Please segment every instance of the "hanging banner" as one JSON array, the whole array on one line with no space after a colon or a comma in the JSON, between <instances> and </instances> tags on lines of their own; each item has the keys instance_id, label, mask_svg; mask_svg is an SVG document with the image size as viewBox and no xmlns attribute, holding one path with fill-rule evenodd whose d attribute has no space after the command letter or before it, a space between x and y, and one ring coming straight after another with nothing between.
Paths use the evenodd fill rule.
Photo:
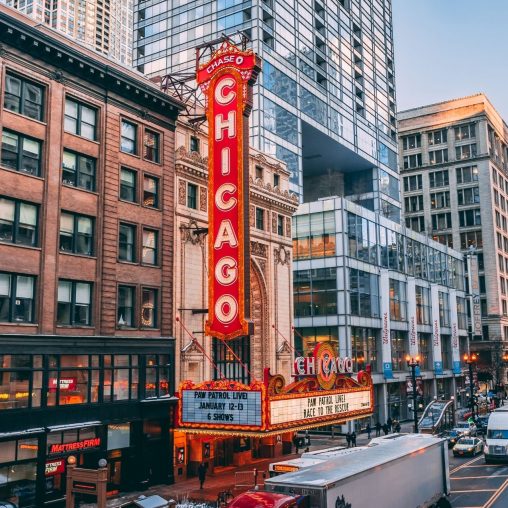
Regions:
<instances>
[{"instance_id":1,"label":"hanging banner","mask_svg":"<svg viewBox=\"0 0 508 508\"><path fill-rule=\"evenodd\" d=\"M436 375L443 375L443 370L442 358L441 339L440 314L439 309L439 292L437 284L432 284L431 289L432 322L433 330L432 337L432 341L434 364L434 371Z\"/></svg>"},{"instance_id":2,"label":"hanging banner","mask_svg":"<svg viewBox=\"0 0 508 508\"><path fill-rule=\"evenodd\" d=\"M461 371L460 350L459 345L458 322L457 299L456 294L456 290L451 289L449 293L450 309L451 340L452 360L452 364L453 374L457 375L461 375Z\"/></svg>"},{"instance_id":3,"label":"hanging banner","mask_svg":"<svg viewBox=\"0 0 508 508\"><path fill-rule=\"evenodd\" d=\"M468 267L468 271L470 291L471 296L470 301L472 325L472 332L473 336L482 336L481 307L479 280L479 276L478 257L475 255L467 255Z\"/></svg>"},{"instance_id":4,"label":"hanging banner","mask_svg":"<svg viewBox=\"0 0 508 508\"><path fill-rule=\"evenodd\" d=\"M416 299L413 295L416 295L416 282L414 277L408 277L407 286L407 291L408 299L407 306L409 329L409 355L415 359L419 354L417 326ZM415 369L416 375L420 375L420 368L418 365Z\"/></svg>"},{"instance_id":5,"label":"hanging banner","mask_svg":"<svg viewBox=\"0 0 508 508\"><path fill-rule=\"evenodd\" d=\"M382 338L382 352L383 373L385 379L393 379L392 361L391 352L391 338L390 315L390 310L389 306L390 302L389 285L389 274L388 270L381 270L380 277L381 312L382 324L381 338Z\"/></svg>"},{"instance_id":6,"label":"hanging banner","mask_svg":"<svg viewBox=\"0 0 508 508\"><path fill-rule=\"evenodd\" d=\"M248 119L252 106L252 88L260 68L260 59L251 51L243 51L226 40L212 55L210 60L197 68L197 82L205 95L209 137L209 197L208 201L209 227L208 243L209 268L208 291L209 295L208 318L205 328L207 334L225 341L250 334L249 319L250 307L249 244Z\"/></svg>"}]
</instances>

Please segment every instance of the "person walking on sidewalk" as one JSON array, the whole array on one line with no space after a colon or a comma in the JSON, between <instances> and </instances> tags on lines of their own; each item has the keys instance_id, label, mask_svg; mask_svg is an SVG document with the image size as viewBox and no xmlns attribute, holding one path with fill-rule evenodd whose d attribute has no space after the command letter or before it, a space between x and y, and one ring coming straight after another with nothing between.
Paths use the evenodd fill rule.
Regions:
<instances>
[{"instance_id":1,"label":"person walking on sidewalk","mask_svg":"<svg viewBox=\"0 0 508 508\"><path fill-rule=\"evenodd\" d=\"M207 464L204 463L206 462L201 462L201 463L198 468L198 475L200 483L200 489L203 489L203 487L206 477L207 468Z\"/></svg>"},{"instance_id":2,"label":"person walking on sidewalk","mask_svg":"<svg viewBox=\"0 0 508 508\"><path fill-rule=\"evenodd\" d=\"M375 425L376 433L376 437L379 437L380 435L380 433L382 426L378 420Z\"/></svg>"},{"instance_id":3,"label":"person walking on sidewalk","mask_svg":"<svg viewBox=\"0 0 508 508\"><path fill-rule=\"evenodd\" d=\"M387 424L389 431L390 433L392 430L393 421L390 416L387 420L386 424Z\"/></svg>"},{"instance_id":4,"label":"person walking on sidewalk","mask_svg":"<svg viewBox=\"0 0 508 508\"><path fill-rule=\"evenodd\" d=\"M357 439L356 433L354 430L351 435L351 439L352 447L356 447L356 437Z\"/></svg>"},{"instance_id":5,"label":"person walking on sidewalk","mask_svg":"<svg viewBox=\"0 0 508 508\"><path fill-rule=\"evenodd\" d=\"M395 423L394 430L396 433L400 433L401 429L401 426L399 421L398 421Z\"/></svg>"},{"instance_id":6,"label":"person walking on sidewalk","mask_svg":"<svg viewBox=\"0 0 508 508\"><path fill-rule=\"evenodd\" d=\"M371 427L370 423L368 423L366 428L367 436L370 441L371 438Z\"/></svg>"},{"instance_id":7,"label":"person walking on sidewalk","mask_svg":"<svg viewBox=\"0 0 508 508\"><path fill-rule=\"evenodd\" d=\"M347 447L348 448L352 447L351 446L352 436L350 431L348 431L346 435Z\"/></svg>"},{"instance_id":8,"label":"person walking on sidewalk","mask_svg":"<svg viewBox=\"0 0 508 508\"><path fill-rule=\"evenodd\" d=\"M386 423L382 426L384 434L384 435L388 435L389 431L389 427L387 423Z\"/></svg>"}]
</instances>

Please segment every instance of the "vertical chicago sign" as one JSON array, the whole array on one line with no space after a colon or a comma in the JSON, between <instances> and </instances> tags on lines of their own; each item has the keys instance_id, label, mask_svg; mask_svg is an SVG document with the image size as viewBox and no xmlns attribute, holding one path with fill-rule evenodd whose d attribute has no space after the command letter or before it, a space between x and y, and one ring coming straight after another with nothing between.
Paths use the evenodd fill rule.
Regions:
<instances>
[{"instance_id":1,"label":"vertical chicago sign","mask_svg":"<svg viewBox=\"0 0 508 508\"><path fill-rule=\"evenodd\" d=\"M208 202L209 224L209 290L208 317L205 333L223 340L229 340L249 333L250 300L249 277L249 230L248 215L249 211L248 168L248 119L252 106L252 87L260 70L259 59L252 51L243 51L226 40L212 55L211 60L197 68L197 81L205 95L209 130L209 198Z\"/></svg>"}]
</instances>

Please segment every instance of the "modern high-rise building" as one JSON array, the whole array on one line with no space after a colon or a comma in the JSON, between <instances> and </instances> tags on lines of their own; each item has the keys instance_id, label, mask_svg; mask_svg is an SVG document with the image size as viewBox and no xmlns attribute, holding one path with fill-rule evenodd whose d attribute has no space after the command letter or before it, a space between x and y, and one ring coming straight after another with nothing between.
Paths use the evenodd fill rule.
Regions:
<instances>
[{"instance_id":1,"label":"modern high-rise building","mask_svg":"<svg viewBox=\"0 0 508 508\"><path fill-rule=\"evenodd\" d=\"M130 65L132 61L132 30L133 0L70 0L66 1L52 0L0 0L1 3L16 9L37 21L43 23L104 54L126 65Z\"/></svg>"},{"instance_id":2,"label":"modern high-rise building","mask_svg":"<svg viewBox=\"0 0 508 508\"><path fill-rule=\"evenodd\" d=\"M302 0L263 0L245 1L237 0L197 1L192 3L136 0L134 8L134 66L152 78L167 74L195 70L196 46L220 37L241 32L251 39L250 45L263 60L262 71L254 90L254 108L250 119L251 145L284 161L291 172L290 190L298 194L301 201L310 202L320 197L334 195L345 196L367 208L398 221L400 213L398 178L391 0L343 0L326 4L321 0L310 3Z\"/></svg>"},{"instance_id":3,"label":"modern high-rise building","mask_svg":"<svg viewBox=\"0 0 508 508\"><path fill-rule=\"evenodd\" d=\"M502 356L508 338L508 127L485 95L481 93L471 96L407 110L398 114L400 166L403 179L404 213L406 226L427 234L444 245L476 255L478 260L478 291L480 298L481 325L470 331L473 339L471 349L480 352L480 376L495 383L507 381L501 373ZM473 282L470 292L475 293ZM476 277L472 269L470 276Z\"/></svg>"}]
</instances>

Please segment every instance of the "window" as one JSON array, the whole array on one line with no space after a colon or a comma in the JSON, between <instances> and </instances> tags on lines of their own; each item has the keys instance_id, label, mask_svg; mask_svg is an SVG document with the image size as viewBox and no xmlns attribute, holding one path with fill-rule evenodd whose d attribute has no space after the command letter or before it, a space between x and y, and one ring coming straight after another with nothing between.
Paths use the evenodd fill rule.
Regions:
<instances>
[{"instance_id":1,"label":"window","mask_svg":"<svg viewBox=\"0 0 508 508\"><path fill-rule=\"evenodd\" d=\"M160 163L160 136L158 133L145 129L144 134L144 138L143 144L144 148L143 157L145 159L156 163Z\"/></svg>"},{"instance_id":2,"label":"window","mask_svg":"<svg viewBox=\"0 0 508 508\"><path fill-rule=\"evenodd\" d=\"M449 327L450 325L450 315L449 294L439 291L439 306L440 322L440 326Z\"/></svg>"},{"instance_id":3,"label":"window","mask_svg":"<svg viewBox=\"0 0 508 508\"><path fill-rule=\"evenodd\" d=\"M478 181L478 170L477 166L465 166L467 167L456 168L457 183L459 184L475 182Z\"/></svg>"},{"instance_id":4,"label":"window","mask_svg":"<svg viewBox=\"0 0 508 508\"><path fill-rule=\"evenodd\" d=\"M91 140L96 140L96 131L97 111L96 109L75 101L71 99L67 98L65 102L65 108L64 131L81 136Z\"/></svg>"},{"instance_id":5,"label":"window","mask_svg":"<svg viewBox=\"0 0 508 508\"><path fill-rule=\"evenodd\" d=\"M144 175L143 200L143 205L147 207L155 208L159 207L158 195L159 191L159 179L155 177Z\"/></svg>"},{"instance_id":6,"label":"window","mask_svg":"<svg viewBox=\"0 0 508 508\"><path fill-rule=\"evenodd\" d=\"M337 277L335 268L324 268L326 269L304 270L296 271L293 286L295 315L299 317L334 315L337 311Z\"/></svg>"},{"instance_id":7,"label":"window","mask_svg":"<svg viewBox=\"0 0 508 508\"><path fill-rule=\"evenodd\" d=\"M153 230L147 229L143 229L142 261L143 263L153 265L158 265L158 232Z\"/></svg>"},{"instance_id":8,"label":"window","mask_svg":"<svg viewBox=\"0 0 508 508\"><path fill-rule=\"evenodd\" d=\"M277 234L280 236L284 236L284 218L282 215L278 215L277 218Z\"/></svg>"},{"instance_id":9,"label":"window","mask_svg":"<svg viewBox=\"0 0 508 508\"><path fill-rule=\"evenodd\" d=\"M69 151L64 150L63 155L62 183L91 191L95 191L95 174L96 164L95 159Z\"/></svg>"},{"instance_id":10,"label":"window","mask_svg":"<svg viewBox=\"0 0 508 508\"><path fill-rule=\"evenodd\" d=\"M355 269L349 268L350 302L351 314L364 317L379 317L379 302L378 279L377 275Z\"/></svg>"},{"instance_id":11,"label":"window","mask_svg":"<svg viewBox=\"0 0 508 508\"><path fill-rule=\"evenodd\" d=\"M406 150L418 148L422 147L421 146L421 134L413 134L415 135L405 136L402 138L403 142L403 149Z\"/></svg>"},{"instance_id":12,"label":"window","mask_svg":"<svg viewBox=\"0 0 508 508\"><path fill-rule=\"evenodd\" d=\"M432 132L428 132L428 143L429 145L433 145L445 143L447 142L447 131L446 129L443 129Z\"/></svg>"},{"instance_id":13,"label":"window","mask_svg":"<svg viewBox=\"0 0 508 508\"><path fill-rule=\"evenodd\" d=\"M157 289L142 288L142 293L141 323L141 327L153 328L157 327Z\"/></svg>"},{"instance_id":14,"label":"window","mask_svg":"<svg viewBox=\"0 0 508 508\"><path fill-rule=\"evenodd\" d=\"M280 186L280 175L276 174L273 174L273 187L276 188Z\"/></svg>"},{"instance_id":15,"label":"window","mask_svg":"<svg viewBox=\"0 0 508 508\"><path fill-rule=\"evenodd\" d=\"M451 248L453 248L453 235L451 234L436 234L432 236L432 239L437 242L447 246Z\"/></svg>"},{"instance_id":16,"label":"window","mask_svg":"<svg viewBox=\"0 0 508 508\"><path fill-rule=\"evenodd\" d=\"M423 210L424 206L423 201L423 195L416 195L414 196L406 197L404 201L405 205L405 210L407 213L411 212L415 212Z\"/></svg>"},{"instance_id":17,"label":"window","mask_svg":"<svg viewBox=\"0 0 508 508\"><path fill-rule=\"evenodd\" d=\"M410 191L421 190L422 188L422 176L420 173L419 175L415 175L406 177L404 177L404 191Z\"/></svg>"},{"instance_id":18,"label":"window","mask_svg":"<svg viewBox=\"0 0 508 508\"><path fill-rule=\"evenodd\" d=\"M0 197L0 241L30 246L37 246L38 220L38 206L23 202L2 197Z\"/></svg>"},{"instance_id":19,"label":"window","mask_svg":"<svg viewBox=\"0 0 508 508\"><path fill-rule=\"evenodd\" d=\"M64 252L69 252L91 256L93 253L93 225L94 221L92 218L75 214L62 212L60 222L60 250Z\"/></svg>"},{"instance_id":20,"label":"window","mask_svg":"<svg viewBox=\"0 0 508 508\"><path fill-rule=\"evenodd\" d=\"M134 315L135 287L126 286L120 285L122 286L118 286L118 294L117 321L119 327L135 327Z\"/></svg>"},{"instance_id":21,"label":"window","mask_svg":"<svg viewBox=\"0 0 508 508\"><path fill-rule=\"evenodd\" d=\"M468 125L459 126L454 128L455 135L455 139L456 141L460 141L466 139L470 139L475 137L475 124L466 124Z\"/></svg>"},{"instance_id":22,"label":"window","mask_svg":"<svg viewBox=\"0 0 508 508\"><path fill-rule=\"evenodd\" d=\"M459 210L459 223L460 227L472 226L481 225L481 218L480 209Z\"/></svg>"},{"instance_id":23,"label":"window","mask_svg":"<svg viewBox=\"0 0 508 508\"><path fill-rule=\"evenodd\" d=\"M416 285L416 308L417 324L431 324L431 318L430 293L428 288L423 287Z\"/></svg>"},{"instance_id":24,"label":"window","mask_svg":"<svg viewBox=\"0 0 508 508\"><path fill-rule=\"evenodd\" d=\"M57 325L84 326L91 325L91 283L65 280L59 280L58 289Z\"/></svg>"},{"instance_id":25,"label":"window","mask_svg":"<svg viewBox=\"0 0 508 508\"><path fill-rule=\"evenodd\" d=\"M121 151L127 153L136 155L137 151L137 125L127 121L123 120L121 122Z\"/></svg>"},{"instance_id":26,"label":"window","mask_svg":"<svg viewBox=\"0 0 508 508\"><path fill-rule=\"evenodd\" d=\"M442 213L436 214L431 215L432 221L432 226L433 230L438 230L451 228L452 226L451 213Z\"/></svg>"},{"instance_id":27,"label":"window","mask_svg":"<svg viewBox=\"0 0 508 508\"><path fill-rule=\"evenodd\" d=\"M450 194L447 190L446 192L431 193L430 197L431 201L431 209L435 209L446 208L450 206Z\"/></svg>"},{"instance_id":28,"label":"window","mask_svg":"<svg viewBox=\"0 0 508 508\"><path fill-rule=\"evenodd\" d=\"M425 225L424 216L417 216L415 217L409 217L405 219L405 221L406 227L412 230L417 232L421 232L425 231Z\"/></svg>"},{"instance_id":29,"label":"window","mask_svg":"<svg viewBox=\"0 0 508 508\"><path fill-rule=\"evenodd\" d=\"M448 150L446 149L440 149L442 150L430 151L429 152L429 164L433 165L434 164L438 164L443 163L448 161Z\"/></svg>"},{"instance_id":30,"label":"window","mask_svg":"<svg viewBox=\"0 0 508 508\"><path fill-rule=\"evenodd\" d=\"M190 151L199 153L200 151L200 142L199 138L195 137L196 136L191 136L190 139Z\"/></svg>"},{"instance_id":31,"label":"window","mask_svg":"<svg viewBox=\"0 0 508 508\"><path fill-rule=\"evenodd\" d=\"M256 208L255 215L255 221L256 229L260 230L264 230L264 210L260 208Z\"/></svg>"},{"instance_id":32,"label":"window","mask_svg":"<svg viewBox=\"0 0 508 508\"><path fill-rule=\"evenodd\" d=\"M2 135L1 163L4 167L36 176L40 176L41 172L41 142L4 129Z\"/></svg>"},{"instance_id":33,"label":"window","mask_svg":"<svg viewBox=\"0 0 508 508\"><path fill-rule=\"evenodd\" d=\"M263 167L259 166L255 166L255 179L259 179L263 180Z\"/></svg>"},{"instance_id":34,"label":"window","mask_svg":"<svg viewBox=\"0 0 508 508\"><path fill-rule=\"evenodd\" d=\"M418 154L411 155L405 156L403 158L403 165L404 169L410 169L422 166L422 154L420 153Z\"/></svg>"},{"instance_id":35,"label":"window","mask_svg":"<svg viewBox=\"0 0 508 508\"><path fill-rule=\"evenodd\" d=\"M442 171L438 171L430 173L429 174L429 184L431 188L437 187L448 186L449 184L449 175L448 170L444 170Z\"/></svg>"},{"instance_id":36,"label":"window","mask_svg":"<svg viewBox=\"0 0 508 508\"><path fill-rule=\"evenodd\" d=\"M392 361L392 367L394 371L402 371L408 369L406 358L409 348L408 333L402 331L390 330L390 338Z\"/></svg>"},{"instance_id":37,"label":"window","mask_svg":"<svg viewBox=\"0 0 508 508\"><path fill-rule=\"evenodd\" d=\"M305 259L330 256L335 256L335 220L333 211L328 211L293 217L293 224L295 235L293 241L293 254L296 259Z\"/></svg>"},{"instance_id":38,"label":"window","mask_svg":"<svg viewBox=\"0 0 508 508\"><path fill-rule=\"evenodd\" d=\"M403 321L407 320L407 310L406 287L405 283L394 279L390 279L390 286L389 290L390 298L390 317L392 320Z\"/></svg>"},{"instance_id":39,"label":"window","mask_svg":"<svg viewBox=\"0 0 508 508\"><path fill-rule=\"evenodd\" d=\"M44 90L42 86L33 83L25 79L10 74L6 74L4 100L4 108L9 110L39 121L43 119L43 102Z\"/></svg>"},{"instance_id":40,"label":"window","mask_svg":"<svg viewBox=\"0 0 508 508\"><path fill-rule=\"evenodd\" d=\"M119 260L132 262L136 262L135 248L136 226L125 224L120 224L119 233Z\"/></svg>"},{"instance_id":41,"label":"window","mask_svg":"<svg viewBox=\"0 0 508 508\"><path fill-rule=\"evenodd\" d=\"M477 153L477 148L476 144L472 144L470 145L465 145L459 146L455 148L456 152L456 159L459 160L467 159L469 158L476 157Z\"/></svg>"},{"instance_id":42,"label":"window","mask_svg":"<svg viewBox=\"0 0 508 508\"><path fill-rule=\"evenodd\" d=\"M460 234L461 245L460 246L461 250L465 250L472 246L478 249L484 248L483 247L482 235L481 231L473 231L469 232Z\"/></svg>"},{"instance_id":43,"label":"window","mask_svg":"<svg viewBox=\"0 0 508 508\"><path fill-rule=\"evenodd\" d=\"M197 209L197 194L198 186L194 184L188 183L187 188L187 207L193 209Z\"/></svg>"},{"instance_id":44,"label":"window","mask_svg":"<svg viewBox=\"0 0 508 508\"><path fill-rule=\"evenodd\" d=\"M460 189L457 191L458 201L458 205L467 205L480 203L479 187L470 187L472 188Z\"/></svg>"},{"instance_id":45,"label":"window","mask_svg":"<svg viewBox=\"0 0 508 508\"><path fill-rule=\"evenodd\" d=\"M25 322L30 323L34 321L34 306L35 302L34 297L35 277L0 272L0 322Z\"/></svg>"},{"instance_id":46,"label":"window","mask_svg":"<svg viewBox=\"0 0 508 508\"><path fill-rule=\"evenodd\" d=\"M120 199L131 202L137 202L137 172L129 169L121 168L120 175Z\"/></svg>"}]
</instances>

